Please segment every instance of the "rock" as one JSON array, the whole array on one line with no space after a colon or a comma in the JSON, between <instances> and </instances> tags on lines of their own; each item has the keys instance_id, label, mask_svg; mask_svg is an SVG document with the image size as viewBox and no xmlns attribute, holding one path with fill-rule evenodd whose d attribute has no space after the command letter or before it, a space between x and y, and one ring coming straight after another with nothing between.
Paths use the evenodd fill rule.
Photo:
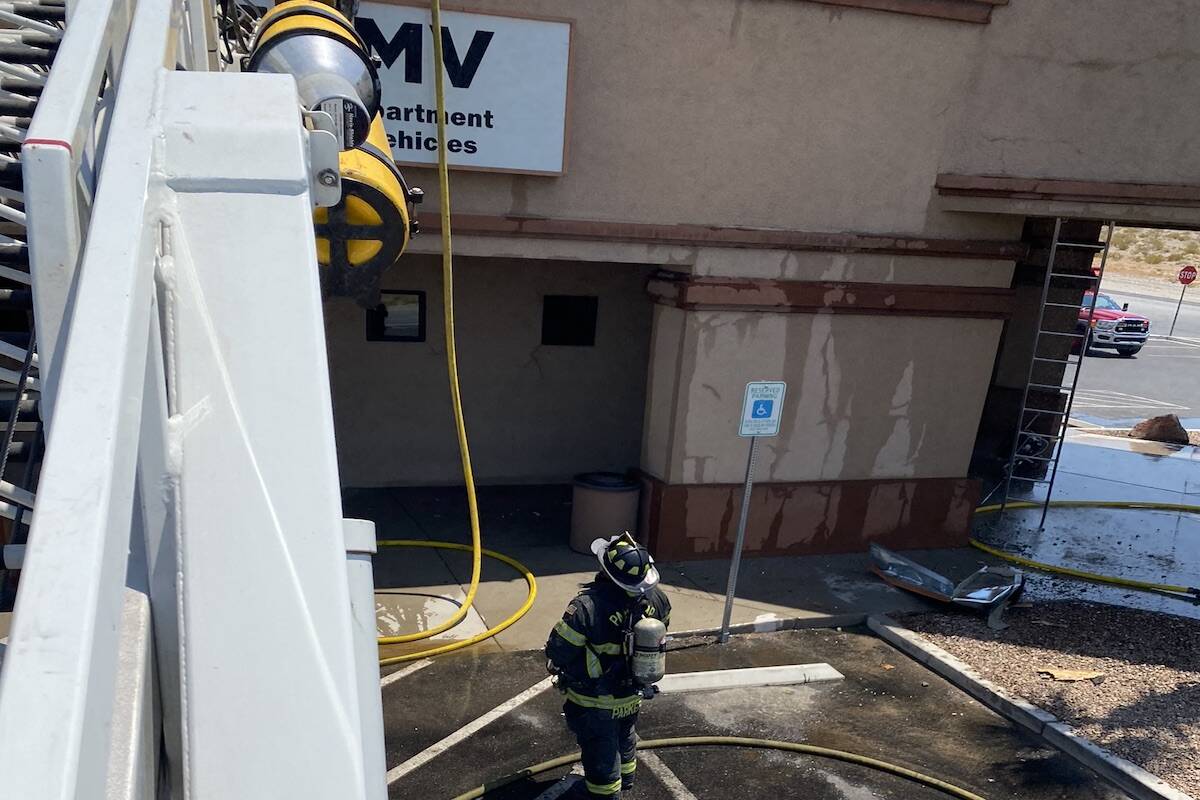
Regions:
<instances>
[{"instance_id":1,"label":"rock","mask_svg":"<svg viewBox=\"0 0 1200 800\"><path fill-rule=\"evenodd\" d=\"M1133 427L1129 434L1130 438L1142 439L1167 443L1185 445L1189 444L1189 436L1176 415L1168 414L1150 418L1139 423Z\"/></svg>"}]
</instances>

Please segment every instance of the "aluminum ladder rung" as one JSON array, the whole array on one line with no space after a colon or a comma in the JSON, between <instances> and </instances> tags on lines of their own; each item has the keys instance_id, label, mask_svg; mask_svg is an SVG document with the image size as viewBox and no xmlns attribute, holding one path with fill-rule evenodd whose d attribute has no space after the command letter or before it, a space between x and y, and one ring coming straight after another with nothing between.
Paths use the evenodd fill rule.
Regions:
<instances>
[{"instance_id":1,"label":"aluminum ladder rung","mask_svg":"<svg viewBox=\"0 0 1200 800\"><path fill-rule=\"evenodd\" d=\"M1023 459L1026 460L1036 461L1046 463L1052 463L1057 459L1030 455L1025 455L1019 454L1017 457L1018 461Z\"/></svg>"},{"instance_id":2,"label":"aluminum ladder rung","mask_svg":"<svg viewBox=\"0 0 1200 800\"><path fill-rule=\"evenodd\" d=\"M1078 310L1082 308L1083 306L1079 304L1069 304L1063 303L1047 302L1044 306L1051 307L1062 308L1066 308Z\"/></svg>"},{"instance_id":3,"label":"aluminum ladder rung","mask_svg":"<svg viewBox=\"0 0 1200 800\"><path fill-rule=\"evenodd\" d=\"M1041 389L1053 389L1061 391L1069 391L1069 386L1060 385L1055 385L1035 383L1029 383L1028 386Z\"/></svg>"},{"instance_id":4,"label":"aluminum ladder rung","mask_svg":"<svg viewBox=\"0 0 1200 800\"><path fill-rule=\"evenodd\" d=\"M1086 249L1091 249L1099 251L1105 249L1106 245L1102 243L1065 242L1061 241L1056 245L1059 247L1079 248Z\"/></svg>"},{"instance_id":5,"label":"aluminum ladder rung","mask_svg":"<svg viewBox=\"0 0 1200 800\"><path fill-rule=\"evenodd\" d=\"M1085 334L1081 334L1067 333L1044 330L1038 330L1038 336L1045 335L1059 336L1080 339L1087 338Z\"/></svg>"},{"instance_id":6,"label":"aluminum ladder rung","mask_svg":"<svg viewBox=\"0 0 1200 800\"><path fill-rule=\"evenodd\" d=\"M1065 416L1065 412L1061 411L1054 411L1029 407L1026 407L1023 411L1028 412L1042 413L1060 416Z\"/></svg>"},{"instance_id":7,"label":"aluminum ladder rung","mask_svg":"<svg viewBox=\"0 0 1200 800\"><path fill-rule=\"evenodd\" d=\"M1056 359L1049 358L1038 356L1034 356L1034 360L1037 361L1066 365L1077 366L1081 365L1082 361L1076 361Z\"/></svg>"},{"instance_id":8,"label":"aluminum ladder rung","mask_svg":"<svg viewBox=\"0 0 1200 800\"><path fill-rule=\"evenodd\" d=\"M1012 475L1012 481L1023 481L1036 484L1049 484L1052 482L1047 479L1040 479L1018 476L1020 475ZM1044 500L1036 500L1032 499L1026 502L1044 502Z\"/></svg>"},{"instance_id":9,"label":"aluminum ladder rung","mask_svg":"<svg viewBox=\"0 0 1200 800\"><path fill-rule=\"evenodd\" d=\"M1044 439L1048 441L1060 441L1064 438L1062 435L1046 434L1042 433L1022 427L1019 432L1019 438L1022 437Z\"/></svg>"},{"instance_id":10,"label":"aluminum ladder rung","mask_svg":"<svg viewBox=\"0 0 1200 800\"><path fill-rule=\"evenodd\" d=\"M1100 281L1099 277L1095 275L1085 275L1065 273L1059 273L1051 272L1048 277L1055 278L1062 278L1093 281Z\"/></svg>"}]
</instances>

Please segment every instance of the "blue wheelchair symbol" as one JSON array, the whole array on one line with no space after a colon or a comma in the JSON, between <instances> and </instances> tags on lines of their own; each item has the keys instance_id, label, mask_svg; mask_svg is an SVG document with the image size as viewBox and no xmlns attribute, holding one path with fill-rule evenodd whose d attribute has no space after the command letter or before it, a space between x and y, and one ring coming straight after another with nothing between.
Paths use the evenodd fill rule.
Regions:
<instances>
[{"instance_id":1,"label":"blue wheelchair symbol","mask_svg":"<svg viewBox=\"0 0 1200 800\"><path fill-rule=\"evenodd\" d=\"M772 416L773 406L773 400L757 400L753 402L752 411L752 417L756 419L767 419Z\"/></svg>"}]
</instances>

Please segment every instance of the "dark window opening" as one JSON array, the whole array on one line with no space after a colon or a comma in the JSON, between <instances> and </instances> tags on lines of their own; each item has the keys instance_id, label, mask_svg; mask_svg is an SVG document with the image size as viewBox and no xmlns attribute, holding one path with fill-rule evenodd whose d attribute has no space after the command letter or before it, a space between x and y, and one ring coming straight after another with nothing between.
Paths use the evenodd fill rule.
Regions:
<instances>
[{"instance_id":1,"label":"dark window opening","mask_svg":"<svg viewBox=\"0 0 1200 800\"><path fill-rule=\"evenodd\" d=\"M594 296L556 295L544 296L541 345L594 347L598 310L598 298Z\"/></svg>"},{"instance_id":2,"label":"dark window opening","mask_svg":"<svg viewBox=\"0 0 1200 800\"><path fill-rule=\"evenodd\" d=\"M426 296L424 291L406 291L382 290L380 302L375 308L366 310L366 340L374 341L424 342L426 337Z\"/></svg>"}]
</instances>

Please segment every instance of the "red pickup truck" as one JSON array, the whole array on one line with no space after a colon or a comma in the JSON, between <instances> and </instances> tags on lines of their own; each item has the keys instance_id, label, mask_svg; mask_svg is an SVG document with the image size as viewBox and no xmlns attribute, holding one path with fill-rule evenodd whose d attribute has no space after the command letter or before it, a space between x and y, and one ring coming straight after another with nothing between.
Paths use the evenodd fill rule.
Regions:
<instances>
[{"instance_id":1,"label":"red pickup truck","mask_svg":"<svg viewBox=\"0 0 1200 800\"><path fill-rule=\"evenodd\" d=\"M1127 312L1128 304L1121 305L1105 294L1099 294L1096 300L1094 314L1089 315L1092 302L1092 293L1086 293L1078 313L1077 330L1081 335L1090 331L1087 347L1114 349L1123 357L1131 357L1140 351L1149 336L1150 322L1147 318Z\"/></svg>"}]
</instances>

